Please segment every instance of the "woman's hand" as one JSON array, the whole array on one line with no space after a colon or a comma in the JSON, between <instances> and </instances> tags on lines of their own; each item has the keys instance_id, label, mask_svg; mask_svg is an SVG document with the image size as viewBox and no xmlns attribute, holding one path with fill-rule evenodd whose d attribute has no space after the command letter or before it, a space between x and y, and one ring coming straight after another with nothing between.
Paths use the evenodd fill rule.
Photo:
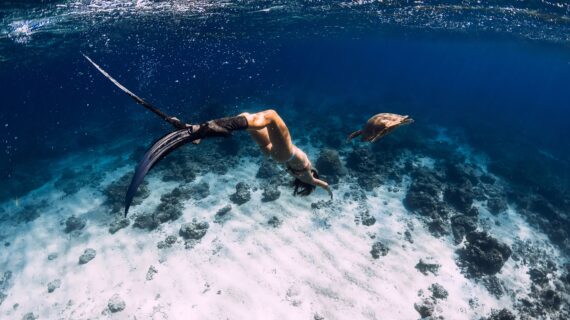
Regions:
<instances>
[{"instance_id":1,"label":"woman's hand","mask_svg":"<svg viewBox=\"0 0 570 320\"><path fill-rule=\"evenodd\" d=\"M327 182L324 181L319 179L313 179L315 185L320 187L327 191L331 199L332 201L333 199L333 194L331 189Z\"/></svg>"}]
</instances>

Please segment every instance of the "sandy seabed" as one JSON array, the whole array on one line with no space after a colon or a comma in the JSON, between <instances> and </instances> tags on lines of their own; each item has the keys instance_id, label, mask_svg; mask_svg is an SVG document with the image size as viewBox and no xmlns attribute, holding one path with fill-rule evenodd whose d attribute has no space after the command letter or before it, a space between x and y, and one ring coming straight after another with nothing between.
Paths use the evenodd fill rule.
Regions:
<instances>
[{"instance_id":1,"label":"sandy seabed","mask_svg":"<svg viewBox=\"0 0 570 320\"><path fill-rule=\"evenodd\" d=\"M4 281L5 297L0 306L0 319L17 319L32 315L41 319L416 319L421 317L414 305L431 296L430 285L437 283L447 290L447 298L436 301L434 313L448 319L478 319L495 309L512 308L515 297L526 295L531 284L527 268L510 258L496 277L516 295L494 296L481 284L465 277L456 263L456 248L451 235L435 238L419 220L404 207L403 201L410 183L408 176L398 184L383 185L366 194L367 199L358 203L343 195L358 187L349 175L334 190L336 200L326 205L327 195L321 190L307 198L292 197L290 188L280 186L281 196L275 201L263 202L261 185L255 177L261 161L261 157L242 157L237 165L224 175L210 173L199 176L191 184L208 183L210 194L201 200L184 200L183 216L151 231L128 227L110 235L108 228L112 219L105 207L105 198L101 190L133 169L132 165L114 166L120 157L106 156L102 150L85 154L78 154L54 164L52 170L81 169L89 162L102 179L93 185L87 184L74 194L66 195L55 187L52 181L20 199L4 203L1 207L13 217L27 203L43 203L39 217L29 222L3 221L0 238L4 244L0 254L0 272L11 271L10 277ZM519 240L528 240L538 244L562 265L564 259L543 234L531 226L511 207L502 215L491 215L483 205L476 203L487 233L509 245ZM179 185L176 181L165 182L153 175L148 177L150 196L130 210L129 217L155 209L161 197ZM194 220L208 222L209 227L204 237L188 246L178 234L181 225ZM251 200L241 205L232 204L229 198L239 181L252 185ZM71 215L84 219L87 224L80 230L65 234L65 222ZM415 267L421 259L439 264L439 272L423 274ZM458 144L471 162L486 170L485 158ZM366 227L358 217L359 207L365 206L376 222ZM371 255L371 246L379 241L389 249L386 255L375 258ZM433 159L407 154L415 166L433 166ZM79 265L78 260L88 247L94 249L97 256L87 263ZM220 222L215 219L216 211L230 203L232 208ZM111 313L109 302L114 298L124 303L124 309ZM176 236L176 243L159 249L157 243L171 235ZM312 159L317 157L318 149L305 145ZM57 279L59 286L49 293L47 287ZM279 223L268 223L275 216Z\"/></svg>"}]
</instances>

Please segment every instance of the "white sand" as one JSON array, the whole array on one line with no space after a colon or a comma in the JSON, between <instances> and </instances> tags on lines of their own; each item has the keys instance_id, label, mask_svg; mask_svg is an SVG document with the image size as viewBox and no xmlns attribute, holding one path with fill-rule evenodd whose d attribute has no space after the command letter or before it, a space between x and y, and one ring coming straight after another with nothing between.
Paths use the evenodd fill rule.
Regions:
<instances>
[{"instance_id":1,"label":"white sand","mask_svg":"<svg viewBox=\"0 0 570 320\"><path fill-rule=\"evenodd\" d=\"M9 224L0 230L0 239L12 242L0 251L0 271L12 270L12 284L0 309L0 319L20 319L27 311L46 319L312 319L316 313L327 319L419 319L414 303L422 301L417 292L422 289L425 297L430 297L428 287L437 281L450 293L448 299L437 303L436 313L448 319L474 319L487 314L494 308L509 307L513 304L509 295L497 300L483 287L465 278L454 262L456 248L451 237L436 239L401 205L409 181L400 186L400 192L390 192L386 185L368 194L367 207L378 222L369 227L354 222L357 204L343 199L342 195L353 187L347 184L335 191L335 203L332 209L313 210L309 203L327 199L326 193L320 191L308 198L293 198L290 189L281 188L281 197L275 202L261 203L261 190L254 192L251 200L241 206L234 205L225 224L213 223L215 211L228 203L238 181L256 185L255 174L259 165L257 158L243 159L237 169L224 176L208 174L199 178L210 183L210 196L200 201L187 201L183 217L152 232L128 227L111 236L107 228L112 219L102 205L104 198L96 189L85 187L79 193L65 197L49 184L20 199L21 204L46 199L50 205L37 220L26 224ZM510 245L516 237L544 242L547 247L546 237L528 224L512 209L496 218L480 207L482 219L499 220L500 226L492 224L489 233ZM181 237L171 249L157 249L157 242L172 234L177 234L181 224L194 218L210 222L209 231L193 249L185 249ZM511 258L497 277L522 295L529 290L529 278L524 268L517 268ZM130 211L131 216L158 205L160 196L176 186L174 182L164 183L150 176L151 196ZM88 224L78 237L65 234L61 222L72 214L86 218ZM431 257L442 265L438 275L423 275L414 268L420 258ZM89 154L75 156L58 164L55 170L92 163L100 155ZM124 311L112 315L107 309L108 299L118 293L127 304ZM386 256L374 260L370 253L372 242L381 240L390 250ZM119 178L131 168L124 167L107 173L98 189ZM78 258L87 247L97 250L96 258L84 265L78 265ZM94 164L102 174L116 159L110 158ZM47 292L47 282L61 279L61 287L52 293ZM144 279L151 264L159 271L150 282ZM413 226L413 245L403 238L408 225ZM284 222L277 228L270 227L267 222L274 215ZM414 162L419 165L433 166L433 160L423 157ZM13 201L2 206L9 211L18 210ZM470 308L468 301L474 297L479 301L478 307ZM47 255L53 251L60 256L48 262ZM560 254L554 249L549 248L555 256Z\"/></svg>"}]
</instances>

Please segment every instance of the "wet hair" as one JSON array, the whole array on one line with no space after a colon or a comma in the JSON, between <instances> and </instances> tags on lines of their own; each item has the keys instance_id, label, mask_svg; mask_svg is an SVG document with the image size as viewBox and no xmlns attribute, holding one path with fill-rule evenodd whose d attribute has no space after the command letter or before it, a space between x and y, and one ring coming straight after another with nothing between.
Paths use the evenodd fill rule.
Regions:
<instances>
[{"instance_id":1,"label":"wet hair","mask_svg":"<svg viewBox=\"0 0 570 320\"><path fill-rule=\"evenodd\" d=\"M316 186L302 181L298 178L295 178L294 182L293 180L293 185L294 189L293 194L295 196L307 196L311 194L316 188ZM319 177L318 173L315 169L311 169L311 172L314 178L318 179Z\"/></svg>"}]
</instances>

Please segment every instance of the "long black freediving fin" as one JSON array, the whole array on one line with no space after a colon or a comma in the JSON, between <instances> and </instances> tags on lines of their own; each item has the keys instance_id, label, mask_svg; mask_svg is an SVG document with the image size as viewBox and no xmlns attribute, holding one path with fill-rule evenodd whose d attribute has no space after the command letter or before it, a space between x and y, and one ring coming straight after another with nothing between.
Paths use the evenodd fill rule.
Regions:
<instances>
[{"instance_id":1,"label":"long black freediving fin","mask_svg":"<svg viewBox=\"0 0 570 320\"><path fill-rule=\"evenodd\" d=\"M186 128L174 131L167 134L154 143L151 148L147 151L137 167L126 195L125 206L125 217L126 217L134 196L138 188L142 182L145 176L156 163L170 153L179 147L187 143L192 142L198 139L198 133L191 133L191 129Z\"/></svg>"},{"instance_id":2,"label":"long black freediving fin","mask_svg":"<svg viewBox=\"0 0 570 320\"><path fill-rule=\"evenodd\" d=\"M128 89L121 84L108 73L97 64L90 58L86 55L82 53L83 56L101 73L120 89L128 95L139 104L140 104L166 121L176 128L181 129L189 126L175 117L171 117L133 93Z\"/></svg>"}]
</instances>

